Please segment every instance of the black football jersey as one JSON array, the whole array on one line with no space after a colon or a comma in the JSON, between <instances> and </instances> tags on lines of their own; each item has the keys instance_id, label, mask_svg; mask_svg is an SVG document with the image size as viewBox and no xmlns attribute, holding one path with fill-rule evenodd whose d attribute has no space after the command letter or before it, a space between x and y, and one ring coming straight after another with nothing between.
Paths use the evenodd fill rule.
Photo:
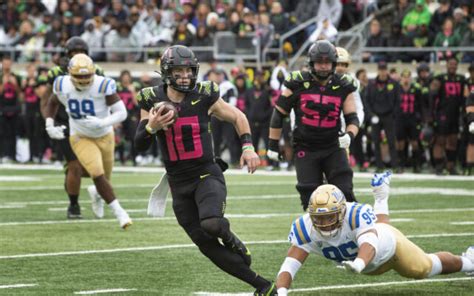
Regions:
<instances>
[{"instance_id":1,"label":"black football jersey","mask_svg":"<svg viewBox=\"0 0 474 296\"><path fill-rule=\"evenodd\" d=\"M53 85L56 78L63 75L67 75L68 74L68 70L60 66L55 66L49 70L48 73L47 79L47 83L52 86ZM57 124L69 126L68 116L67 113L63 104L60 104L56 115L55 120ZM96 65L95 64L96 74L100 76L104 76L104 72L102 68L100 66Z\"/></svg>"},{"instance_id":2,"label":"black football jersey","mask_svg":"<svg viewBox=\"0 0 474 296\"><path fill-rule=\"evenodd\" d=\"M199 173L203 168L214 162L214 158L210 125L211 115L208 114L209 109L219 98L219 88L216 83L208 81L198 83L194 90L186 94L185 98L179 103L171 102L167 95L166 90L167 86L164 83L154 87L143 88L137 95L137 100L141 108L148 111L157 103L163 101L170 102L178 109L178 117L174 124L165 131L161 130L156 133L158 139L160 150L164 158L164 163L168 175L175 177L192 176Z\"/></svg>"},{"instance_id":3,"label":"black football jersey","mask_svg":"<svg viewBox=\"0 0 474 296\"><path fill-rule=\"evenodd\" d=\"M421 86L417 83L412 83L407 91L402 87L400 87L400 103L397 114L400 116L409 116L407 117L415 116L420 119L421 115L422 91Z\"/></svg>"},{"instance_id":4,"label":"black football jersey","mask_svg":"<svg viewBox=\"0 0 474 296\"><path fill-rule=\"evenodd\" d=\"M464 89L466 84L466 80L464 76L459 74L453 75L443 74L437 76L436 79L440 81L440 89L437 97L435 103L435 109L438 111L442 111L451 116L455 117L459 116L459 111L461 106L464 106L465 102L464 95Z\"/></svg>"},{"instance_id":5,"label":"black football jersey","mask_svg":"<svg viewBox=\"0 0 474 296\"><path fill-rule=\"evenodd\" d=\"M287 98L282 96L277 100L276 104L288 113L293 109L295 113L295 127L293 135L294 145L300 147L311 150L316 150L338 146L338 142L339 132L341 128L340 115L342 111L343 105L348 95L355 91L357 87L352 80L340 75L333 75L325 87L316 82L310 73L305 71L294 71L288 76L284 83L285 87L291 90L293 94Z\"/></svg>"}]
</instances>

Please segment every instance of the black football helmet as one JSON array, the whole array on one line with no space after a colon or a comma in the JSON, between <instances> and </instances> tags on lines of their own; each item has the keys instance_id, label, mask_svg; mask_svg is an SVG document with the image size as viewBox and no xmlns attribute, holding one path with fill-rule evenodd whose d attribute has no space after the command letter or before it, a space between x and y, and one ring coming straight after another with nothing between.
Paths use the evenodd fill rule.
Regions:
<instances>
[{"instance_id":1,"label":"black football helmet","mask_svg":"<svg viewBox=\"0 0 474 296\"><path fill-rule=\"evenodd\" d=\"M335 70L337 62L337 52L335 46L326 40L318 40L312 45L308 51L308 65L312 74L317 78L321 80L325 80L336 71ZM317 62L328 62L332 63L332 67L330 71L316 71L314 68L314 64Z\"/></svg>"},{"instance_id":2,"label":"black football helmet","mask_svg":"<svg viewBox=\"0 0 474 296\"><path fill-rule=\"evenodd\" d=\"M67 58L71 58L73 53L77 54L78 53L83 53L87 55L88 55L89 49L88 44L81 38L76 36L69 39L68 39L65 45L65 50Z\"/></svg>"},{"instance_id":3,"label":"black football helmet","mask_svg":"<svg viewBox=\"0 0 474 296\"><path fill-rule=\"evenodd\" d=\"M189 92L195 88L199 69L199 63L192 50L185 46L175 45L168 48L163 54L161 58L161 73L163 81L174 89L181 92ZM189 85L179 85L177 82L178 77L173 77L172 72L173 68L177 68L178 67L188 67L192 69L192 74L189 78L191 82Z\"/></svg>"}]
</instances>

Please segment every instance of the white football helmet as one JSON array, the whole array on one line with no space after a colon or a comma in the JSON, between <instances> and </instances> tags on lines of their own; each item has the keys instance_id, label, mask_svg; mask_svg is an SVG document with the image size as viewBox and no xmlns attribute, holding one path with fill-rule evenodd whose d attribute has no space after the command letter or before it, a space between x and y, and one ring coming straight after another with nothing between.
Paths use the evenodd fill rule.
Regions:
<instances>
[{"instance_id":1,"label":"white football helmet","mask_svg":"<svg viewBox=\"0 0 474 296\"><path fill-rule=\"evenodd\" d=\"M320 235L327 238L337 236L342 226L346 211L346 200L342 191L335 186L330 184L326 184L318 187L311 195L308 208L308 212L311 218L314 227Z\"/></svg>"},{"instance_id":2,"label":"white football helmet","mask_svg":"<svg viewBox=\"0 0 474 296\"><path fill-rule=\"evenodd\" d=\"M95 73L95 67L93 62L91 58L85 54L77 54L73 56L70 60L68 67L68 71L70 76L71 76L71 80L76 89L83 91L87 89L92 85Z\"/></svg>"}]
</instances>

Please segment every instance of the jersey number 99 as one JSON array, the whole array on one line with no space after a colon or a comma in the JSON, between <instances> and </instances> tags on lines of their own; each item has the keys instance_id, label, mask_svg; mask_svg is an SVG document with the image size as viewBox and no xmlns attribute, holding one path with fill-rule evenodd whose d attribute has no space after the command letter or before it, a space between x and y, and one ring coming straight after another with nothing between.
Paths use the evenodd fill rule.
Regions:
<instances>
[{"instance_id":1,"label":"jersey number 99","mask_svg":"<svg viewBox=\"0 0 474 296\"><path fill-rule=\"evenodd\" d=\"M93 100L85 99L80 102L78 100L74 99L69 99L68 102L68 107L71 118L76 119L80 119L86 116L86 115L95 116L95 113Z\"/></svg>"}]
</instances>

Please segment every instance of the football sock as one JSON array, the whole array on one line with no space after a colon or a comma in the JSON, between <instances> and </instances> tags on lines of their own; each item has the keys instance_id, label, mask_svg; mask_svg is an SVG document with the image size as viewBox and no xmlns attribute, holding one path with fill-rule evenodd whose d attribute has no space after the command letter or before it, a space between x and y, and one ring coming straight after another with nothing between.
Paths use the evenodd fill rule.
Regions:
<instances>
[{"instance_id":1,"label":"football sock","mask_svg":"<svg viewBox=\"0 0 474 296\"><path fill-rule=\"evenodd\" d=\"M433 254L428 254L432 262L432 267L431 271L428 275L428 277L431 277L435 275L441 274L442 270L442 263L440 259L437 255Z\"/></svg>"},{"instance_id":2,"label":"football sock","mask_svg":"<svg viewBox=\"0 0 474 296\"><path fill-rule=\"evenodd\" d=\"M117 214L118 213L122 211L124 211L119 202L117 199L114 199L109 205L109 206L112 210L113 212Z\"/></svg>"},{"instance_id":3,"label":"football sock","mask_svg":"<svg viewBox=\"0 0 474 296\"><path fill-rule=\"evenodd\" d=\"M389 200L385 198L383 199L376 199L374 203L374 213L377 215L381 214L384 215L389 215L388 201Z\"/></svg>"},{"instance_id":4,"label":"football sock","mask_svg":"<svg viewBox=\"0 0 474 296\"><path fill-rule=\"evenodd\" d=\"M469 258L462 256L461 257L462 263L461 272L467 272L474 271L474 262L472 262Z\"/></svg>"},{"instance_id":5,"label":"football sock","mask_svg":"<svg viewBox=\"0 0 474 296\"><path fill-rule=\"evenodd\" d=\"M78 203L78 199L79 195L68 194L68 195L70 202L71 205L77 205Z\"/></svg>"}]
</instances>

